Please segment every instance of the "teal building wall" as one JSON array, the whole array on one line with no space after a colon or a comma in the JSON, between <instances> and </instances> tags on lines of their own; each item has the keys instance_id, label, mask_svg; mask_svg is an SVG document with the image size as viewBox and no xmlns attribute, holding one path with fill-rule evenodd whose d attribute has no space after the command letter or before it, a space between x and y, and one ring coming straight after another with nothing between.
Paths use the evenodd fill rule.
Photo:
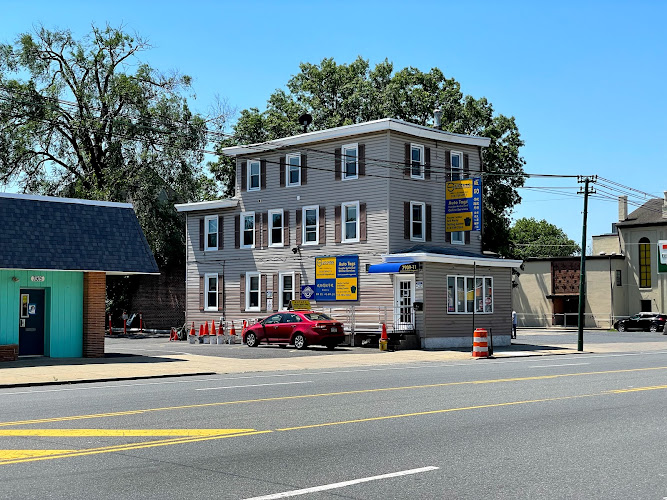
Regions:
<instances>
[{"instance_id":1,"label":"teal building wall","mask_svg":"<svg viewBox=\"0 0 667 500\"><path fill-rule=\"evenodd\" d=\"M0 270L0 344L19 344L20 292L22 288L45 289L45 338L44 355L52 357L83 357L83 272L28 270ZM31 276L44 276L44 282L31 282ZM18 277L18 282L12 279Z\"/></svg>"}]
</instances>

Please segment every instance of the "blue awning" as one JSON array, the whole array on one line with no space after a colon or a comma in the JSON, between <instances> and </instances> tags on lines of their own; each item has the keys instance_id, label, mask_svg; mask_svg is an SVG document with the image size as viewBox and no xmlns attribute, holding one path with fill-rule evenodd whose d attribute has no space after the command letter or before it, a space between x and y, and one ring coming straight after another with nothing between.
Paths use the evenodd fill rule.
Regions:
<instances>
[{"instance_id":1,"label":"blue awning","mask_svg":"<svg viewBox=\"0 0 667 500\"><path fill-rule=\"evenodd\" d=\"M412 262L393 262L389 263L374 264L369 266L368 273L388 273L411 272L415 272L417 265Z\"/></svg>"}]
</instances>

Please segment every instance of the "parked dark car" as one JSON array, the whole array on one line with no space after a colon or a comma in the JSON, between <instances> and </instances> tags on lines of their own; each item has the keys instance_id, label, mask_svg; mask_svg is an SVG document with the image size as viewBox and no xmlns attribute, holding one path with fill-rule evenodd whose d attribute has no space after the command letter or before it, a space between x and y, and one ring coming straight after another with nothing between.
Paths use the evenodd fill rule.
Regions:
<instances>
[{"instance_id":1,"label":"parked dark car","mask_svg":"<svg viewBox=\"0 0 667 500\"><path fill-rule=\"evenodd\" d=\"M635 330L648 331L653 332L664 331L667 320L667 315L656 313L641 312L629 318L616 321L613 326L620 332Z\"/></svg>"},{"instance_id":2,"label":"parked dark car","mask_svg":"<svg viewBox=\"0 0 667 500\"><path fill-rule=\"evenodd\" d=\"M247 346L255 347L261 342L280 344L292 344L298 349L304 349L309 345L324 345L329 349L333 349L345 340L343 324L323 313L312 311L282 311L271 315L248 328L243 335L243 341Z\"/></svg>"}]
</instances>

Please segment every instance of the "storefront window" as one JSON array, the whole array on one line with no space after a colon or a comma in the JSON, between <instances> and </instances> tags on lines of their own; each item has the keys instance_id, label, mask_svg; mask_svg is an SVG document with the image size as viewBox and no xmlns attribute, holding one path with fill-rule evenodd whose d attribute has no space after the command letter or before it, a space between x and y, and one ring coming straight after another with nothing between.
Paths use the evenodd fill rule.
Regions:
<instances>
[{"instance_id":1,"label":"storefront window","mask_svg":"<svg viewBox=\"0 0 667 500\"><path fill-rule=\"evenodd\" d=\"M465 313L469 314L476 313L493 313L493 281L491 277L453 276L448 276L447 281L447 309L449 313Z\"/></svg>"}]
</instances>

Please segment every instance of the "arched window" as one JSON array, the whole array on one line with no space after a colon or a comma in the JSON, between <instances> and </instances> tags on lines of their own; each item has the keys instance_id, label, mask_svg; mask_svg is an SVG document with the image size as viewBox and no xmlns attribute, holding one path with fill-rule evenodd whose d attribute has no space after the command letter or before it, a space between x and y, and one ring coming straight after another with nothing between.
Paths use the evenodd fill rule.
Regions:
<instances>
[{"instance_id":1,"label":"arched window","mask_svg":"<svg viewBox=\"0 0 667 500\"><path fill-rule=\"evenodd\" d=\"M639 288L651 288L651 250L649 238L641 238L639 241Z\"/></svg>"}]
</instances>

